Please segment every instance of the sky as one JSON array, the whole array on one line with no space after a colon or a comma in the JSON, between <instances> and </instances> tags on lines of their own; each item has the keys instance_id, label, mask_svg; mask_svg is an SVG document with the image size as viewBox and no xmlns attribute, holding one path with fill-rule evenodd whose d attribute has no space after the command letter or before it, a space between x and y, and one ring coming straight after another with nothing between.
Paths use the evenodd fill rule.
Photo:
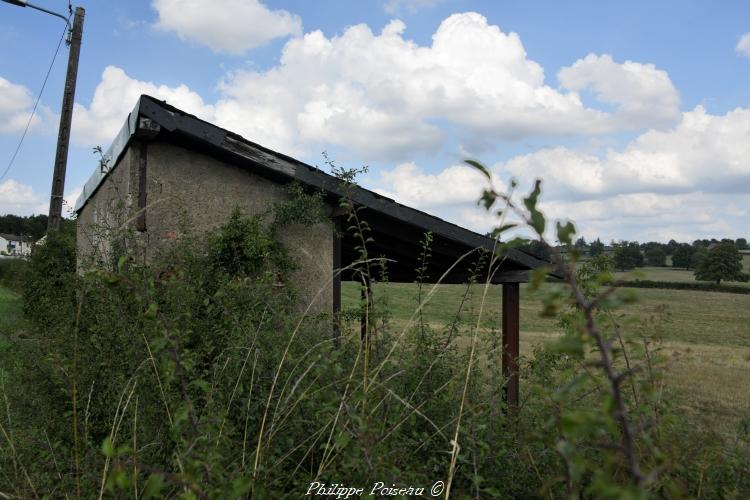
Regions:
<instances>
[{"instance_id":1,"label":"sky","mask_svg":"<svg viewBox=\"0 0 750 500\"><path fill-rule=\"evenodd\" d=\"M550 219L571 219L586 240L691 241L698 238L750 238L750 3L744 0L716 2L683 0L608 2L598 1L340 0L79 0L86 10L65 193L71 207L98 162L93 147L107 149L141 94L148 94L269 148L325 169L323 151L341 167L370 169L358 182L367 188L476 231L485 232L498 223L497 216L476 206L486 180L463 160L477 159L489 167L498 190L517 178L521 196L542 178L541 208ZM21 137L64 29L63 20L35 10L0 2L0 176L5 171ZM47 213L68 49L63 43L18 156L0 181L0 214ZM67 15L68 0L35 0L35 4Z\"/></svg>"}]
</instances>

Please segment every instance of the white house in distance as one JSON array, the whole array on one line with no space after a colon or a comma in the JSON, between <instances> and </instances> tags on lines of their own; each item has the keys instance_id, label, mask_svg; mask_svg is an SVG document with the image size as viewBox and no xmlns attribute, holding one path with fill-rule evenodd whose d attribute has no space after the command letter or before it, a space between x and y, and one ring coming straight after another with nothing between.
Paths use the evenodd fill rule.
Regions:
<instances>
[{"instance_id":1,"label":"white house in distance","mask_svg":"<svg viewBox=\"0 0 750 500\"><path fill-rule=\"evenodd\" d=\"M26 256L30 255L33 242L31 238L9 234L0 233L0 254L12 256Z\"/></svg>"}]
</instances>

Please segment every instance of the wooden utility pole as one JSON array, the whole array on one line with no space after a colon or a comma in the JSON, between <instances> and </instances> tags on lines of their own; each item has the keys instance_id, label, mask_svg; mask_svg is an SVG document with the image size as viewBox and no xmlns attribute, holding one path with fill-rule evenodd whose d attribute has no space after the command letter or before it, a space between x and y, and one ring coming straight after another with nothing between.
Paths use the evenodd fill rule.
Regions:
<instances>
[{"instance_id":1,"label":"wooden utility pole","mask_svg":"<svg viewBox=\"0 0 750 500\"><path fill-rule=\"evenodd\" d=\"M47 231L59 230L62 214L62 208L70 137L70 133L80 51L85 11L82 7L76 7L73 25L71 32L69 55L59 128L50 201Z\"/></svg>"}]
</instances>

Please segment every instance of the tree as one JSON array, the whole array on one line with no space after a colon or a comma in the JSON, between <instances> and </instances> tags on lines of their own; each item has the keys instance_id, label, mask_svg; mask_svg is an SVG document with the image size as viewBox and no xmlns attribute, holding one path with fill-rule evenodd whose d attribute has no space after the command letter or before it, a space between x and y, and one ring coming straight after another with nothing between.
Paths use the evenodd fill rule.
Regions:
<instances>
[{"instance_id":1,"label":"tree","mask_svg":"<svg viewBox=\"0 0 750 500\"><path fill-rule=\"evenodd\" d=\"M604 251L605 245L601 242L599 238L598 238L590 244L589 253L590 257L595 257L602 254Z\"/></svg>"},{"instance_id":2,"label":"tree","mask_svg":"<svg viewBox=\"0 0 750 500\"><path fill-rule=\"evenodd\" d=\"M732 281L745 279L742 270L742 257L734 243L723 242L715 246L710 250L698 269L696 269L695 276L696 280L707 281L714 281L718 284L723 280Z\"/></svg>"},{"instance_id":3,"label":"tree","mask_svg":"<svg viewBox=\"0 0 750 500\"><path fill-rule=\"evenodd\" d=\"M577 249L581 250L586 248L587 247L587 243L584 237L580 237L575 241L574 245Z\"/></svg>"},{"instance_id":4,"label":"tree","mask_svg":"<svg viewBox=\"0 0 750 500\"><path fill-rule=\"evenodd\" d=\"M668 243L665 246L665 250L667 255L674 255L674 253L680 245L676 240L672 239L670 239Z\"/></svg>"},{"instance_id":5,"label":"tree","mask_svg":"<svg viewBox=\"0 0 750 500\"><path fill-rule=\"evenodd\" d=\"M546 261L551 261L551 255L547 245L542 242L538 240L531 240L529 242L519 246L518 249L523 251L540 259Z\"/></svg>"},{"instance_id":6,"label":"tree","mask_svg":"<svg viewBox=\"0 0 750 500\"><path fill-rule=\"evenodd\" d=\"M706 258L708 254L708 249L704 246L700 245L698 246L694 246L692 255L690 259L690 267L696 270L700 267Z\"/></svg>"},{"instance_id":7,"label":"tree","mask_svg":"<svg viewBox=\"0 0 750 500\"><path fill-rule=\"evenodd\" d=\"M47 215L42 215L20 216L9 214L4 215L0 215L0 233L6 233L21 236L25 236L37 240L46 234L47 226ZM75 222L68 219L63 219L63 224L68 228L73 227Z\"/></svg>"},{"instance_id":8,"label":"tree","mask_svg":"<svg viewBox=\"0 0 750 500\"><path fill-rule=\"evenodd\" d=\"M645 254L645 258L647 265L652 266L657 266L661 267L666 266L666 254L661 246L652 246L646 250Z\"/></svg>"},{"instance_id":9,"label":"tree","mask_svg":"<svg viewBox=\"0 0 750 500\"><path fill-rule=\"evenodd\" d=\"M644 262L643 255L641 254L640 245L636 242L624 243L617 246L615 250L614 257L615 267L623 271L632 269L636 267L641 267Z\"/></svg>"},{"instance_id":10,"label":"tree","mask_svg":"<svg viewBox=\"0 0 750 500\"><path fill-rule=\"evenodd\" d=\"M740 250L744 250L748 249L748 244L746 239L744 238L737 238L735 242L736 247Z\"/></svg>"},{"instance_id":11,"label":"tree","mask_svg":"<svg viewBox=\"0 0 750 500\"><path fill-rule=\"evenodd\" d=\"M695 251L693 247L689 244L683 243L678 246L674 251L672 255L672 267L679 268L691 269L691 260Z\"/></svg>"},{"instance_id":12,"label":"tree","mask_svg":"<svg viewBox=\"0 0 750 500\"><path fill-rule=\"evenodd\" d=\"M705 239L698 239L693 241L692 246L696 247L700 246L707 247L709 246L711 242L709 240Z\"/></svg>"}]
</instances>

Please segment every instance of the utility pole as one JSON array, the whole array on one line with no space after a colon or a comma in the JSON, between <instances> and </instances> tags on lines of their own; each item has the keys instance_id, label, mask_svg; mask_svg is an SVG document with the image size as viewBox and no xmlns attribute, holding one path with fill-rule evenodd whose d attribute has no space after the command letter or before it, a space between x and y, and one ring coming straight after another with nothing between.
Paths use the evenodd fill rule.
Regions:
<instances>
[{"instance_id":1,"label":"utility pole","mask_svg":"<svg viewBox=\"0 0 750 500\"><path fill-rule=\"evenodd\" d=\"M68 42L70 47L58 136L49 209L47 232L59 229L62 216L62 206L65 184L71 125L82 35L85 10L81 7L76 7L72 29L67 16L30 3L26 0L1 0L5 2L20 7L29 7L63 19L70 29Z\"/></svg>"},{"instance_id":2,"label":"utility pole","mask_svg":"<svg viewBox=\"0 0 750 500\"><path fill-rule=\"evenodd\" d=\"M76 7L73 25L71 32L69 55L59 128L50 200L47 232L59 229L62 216L62 205L64 192L73 108L75 95L76 84L85 10L81 7Z\"/></svg>"}]
</instances>

